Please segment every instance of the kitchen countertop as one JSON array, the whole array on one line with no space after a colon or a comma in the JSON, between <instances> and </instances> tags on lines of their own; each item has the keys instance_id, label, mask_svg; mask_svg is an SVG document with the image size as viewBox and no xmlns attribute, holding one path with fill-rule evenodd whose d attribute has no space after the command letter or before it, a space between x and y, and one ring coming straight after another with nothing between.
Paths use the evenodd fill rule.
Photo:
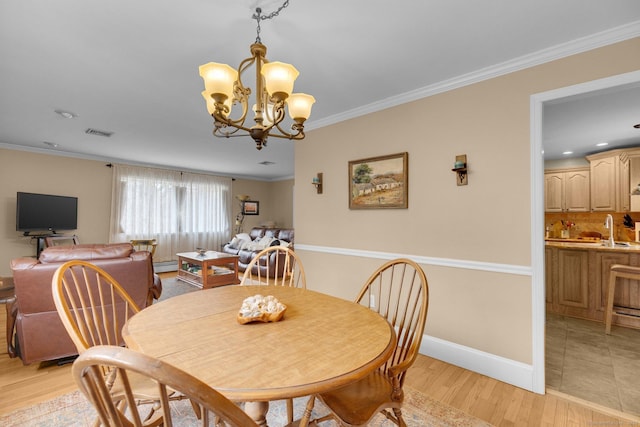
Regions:
<instances>
[{"instance_id":1,"label":"kitchen countertop","mask_svg":"<svg viewBox=\"0 0 640 427\"><path fill-rule=\"evenodd\" d=\"M602 251L632 252L636 252L640 253L640 242L616 242L614 247L604 245L605 240L585 239L569 239L551 238L549 239L545 239L545 245L562 248L591 249Z\"/></svg>"}]
</instances>

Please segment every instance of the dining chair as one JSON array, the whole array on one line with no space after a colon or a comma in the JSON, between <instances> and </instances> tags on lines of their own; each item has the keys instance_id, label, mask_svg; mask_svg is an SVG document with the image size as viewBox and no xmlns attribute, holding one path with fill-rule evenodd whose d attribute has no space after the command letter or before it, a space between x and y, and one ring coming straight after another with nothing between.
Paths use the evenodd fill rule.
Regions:
<instances>
[{"instance_id":1,"label":"dining chair","mask_svg":"<svg viewBox=\"0 0 640 427\"><path fill-rule=\"evenodd\" d=\"M139 307L115 279L100 267L83 260L71 260L58 267L52 279L52 296L59 316L66 330L80 355L94 346L103 345L124 346L121 330L128 319L140 311ZM143 379L135 382L136 397L142 402L157 402L158 398L150 384ZM110 389L117 395L124 386L112 378L108 381ZM181 400L185 397L177 393L171 396L173 400ZM199 416L199 408L194 406L197 415Z\"/></svg>"},{"instance_id":2,"label":"dining chair","mask_svg":"<svg viewBox=\"0 0 640 427\"><path fill-rule=\"evenodd\" d=\"M306 278L303 265L297 254L292 249L282 246L270 246L258 253L247 266L241 280L241 285L270 285L306 288Z\"/></svg>"},{"instance_id":3,"label":"dining chair","mask_svg":"<svg viewBox=\"0 0 640 427\"><path fill-rule=\"evenodd\" d=\"M145 426L149 424L171 427L177 412L170 409L170 395L172 391L177 391L199 405L202 409L203 422L208 425L210 417L216 426L227 426L248 427L257 425L242 409L217 391L198 379L174 366L152 357L126 348L114 346L95 346L82 353L72 365L72 374L79 388L95 409L102 425L111 427L130 426ZM159 398L158 408L154 413L152 418L145 421L145 414L141 412L131 385L134 377L142 377L154 385L155 393ZM123 386L120 394L114 396L105 380L110 376L117 376ZM105 371L111 374L105 376Z\"/></svg>"},{"instance_id":4,"label":"dining chair","mask_svg":"<svg viewBox=\"0 0 640 427\"><path fill-rule=\"evenodd\" d=\"M270 246L258 253L247 266L241 280L240 285L266 285L285 286L302 288L306 289L306 277L303 265L296 253L290 248L282 246ZM288 422L293 423L293 399L286 399L286 403Z\"/></svg>"},{"instance_id":5,"label":"dining chair","mask_svg":"<svg viewBox=\"0 0 640 427\"><path fill-rule=\"evenodd\" d=\"M329 414L314 421L315 424L328 419L333 419L343 426L366 426L374 416L380 412L399 426L406 426L401 410L404 395L403 386L407 371L414 362L418 354L424 330L428 307L428 285L425 273L418 264L408 259L395 259L383 264L369 277L355 301L380 314L394 327L397 337L396 347L388 360L377 370L363 379L338 389L311 397L305 416L308 417L315 397L319 398L330 410Z\"/></svg>"},{"instance_id":6,"label":"dining chair","mask_svg":"<svg viewBox=\"0 0 640 427\"><path fill-rule=\"evenodd\" d=\"M112 276L98 266L82 260L71 260L61 265L56 271L52 279L52 289L53 301L63 324L80 354L95 345L123 345L121 330L128 318L139 312L140 309L130 296Z\"/></svg>"}]
</instances>

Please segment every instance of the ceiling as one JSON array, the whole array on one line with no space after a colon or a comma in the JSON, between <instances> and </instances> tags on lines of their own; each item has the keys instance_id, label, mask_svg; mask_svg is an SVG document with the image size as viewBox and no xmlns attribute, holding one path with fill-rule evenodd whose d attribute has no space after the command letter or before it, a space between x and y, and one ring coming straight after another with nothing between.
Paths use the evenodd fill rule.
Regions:
<instances>
[{"instance_id":1,"label":"ceiling","mask_svg":"<svg viewBox=\"0 0 640 427\"><path fill-rule=\"evenodd\" d=\"M198 66L211 60L236 66L249 55L249 45L256 40L256 26L251 17L257 5L267 14L281 6L281 0L149 0L92 2L81 0L2 0L0 12L0 147L186 170L207 172L234 177L275 180L293 176L293 144L309 143L270 138L268 146L259 152L250 138L220 139L212 136L212 121L206 112ZM524 0L420 0L397 2L377 0L293 0L276 18L262 22L261 40L268 48L267 59L292 63L301 72L294 90L314 95L317 101L305 129L310 130L462 85L640 35L640 2L636 0ZM548 105L560 114L544 137L546 156L566 145L576 151L579 140L640 142L640 131L630 132L630 126L640 121L637 86L634 93L611 91L605 108L589 96ZM108 138L84 133L88 128L114 133ZM78 116L71 120L61 117L54 110L68 111Z\"/></svg>"},{"instance_id":2,"label":"ceiling","mask_svg":"<svg viewBox=\"0 0 640 427\"><path fill-rule=\"evenodd\" d=\"M634 128L634 125L640 125L640 81L631 83L548 101L543 106L543 140L544 156L546 160L557 160L565 158L583 157L589 154L613 149L640 145L640 128Z\"/></svg>"}]
</instances>

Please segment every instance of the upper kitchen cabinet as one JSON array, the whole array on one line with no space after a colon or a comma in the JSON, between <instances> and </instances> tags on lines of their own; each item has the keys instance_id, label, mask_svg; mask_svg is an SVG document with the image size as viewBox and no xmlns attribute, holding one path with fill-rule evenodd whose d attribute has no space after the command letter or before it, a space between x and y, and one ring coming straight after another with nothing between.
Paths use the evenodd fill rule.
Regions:
<instances>
[{"instance_id":1,"label":"upper kitchen cabinet","mask_svg":"<svg viewBox=\"0 0 640 427\"><path fill-rule=\"evenodd\" d=\"M640 149L631 151L629 156L630 196L630 211L636 212L640 211Z\"/></svg>"},{"instance_id":2,"label":"upper kitchen cabinet","mask_svg":"<svg viewBox=\"0 0 640 427\"><path fill-rule=\"evenodd\" d=\"M574 169L545 171L545 212L587 212L590 208L590 172L589 168L578 168Z\"/></svg>"},{"instance_id":3,"label":"upper kitchen cabinet","mask_svg":"<svg viewBox=\"0 0 640 427\"><path fill-rule=\"evenodd\" d=\"M592 155L586 157L590 164L591 211L602 211L625 212L630 210L630 183L630 159L629 152L622 150L614 150Z\"/></svg>"}]
</instances>

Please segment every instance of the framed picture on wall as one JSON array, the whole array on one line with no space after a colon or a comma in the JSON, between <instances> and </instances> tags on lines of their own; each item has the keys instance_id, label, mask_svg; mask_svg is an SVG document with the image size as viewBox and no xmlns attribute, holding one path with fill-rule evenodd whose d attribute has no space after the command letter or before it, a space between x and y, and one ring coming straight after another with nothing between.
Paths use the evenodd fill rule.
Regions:
<instances>
[{"instance_id":1,"label":"framed picture on wall","mask_svg":"<svg viewBox=\"0 0 640 427\"><path fill-rule=\"evenodd\" d=\"M408 152L349 161L349 209L380 209L389 208L404 209L408 208Z\"/></svg>"},{"instance_id":2,"label":"framed picture on wall","mask_svg":"<svg viewBox=\"0 0 640 427\"><path fill-rule=\"evenodd\" d=\"M246 200L248 201L244 201L242 207L244 216L245 215L259 215L259 202L257 201L252 201Z\"/></svg>"}]
</instances>

